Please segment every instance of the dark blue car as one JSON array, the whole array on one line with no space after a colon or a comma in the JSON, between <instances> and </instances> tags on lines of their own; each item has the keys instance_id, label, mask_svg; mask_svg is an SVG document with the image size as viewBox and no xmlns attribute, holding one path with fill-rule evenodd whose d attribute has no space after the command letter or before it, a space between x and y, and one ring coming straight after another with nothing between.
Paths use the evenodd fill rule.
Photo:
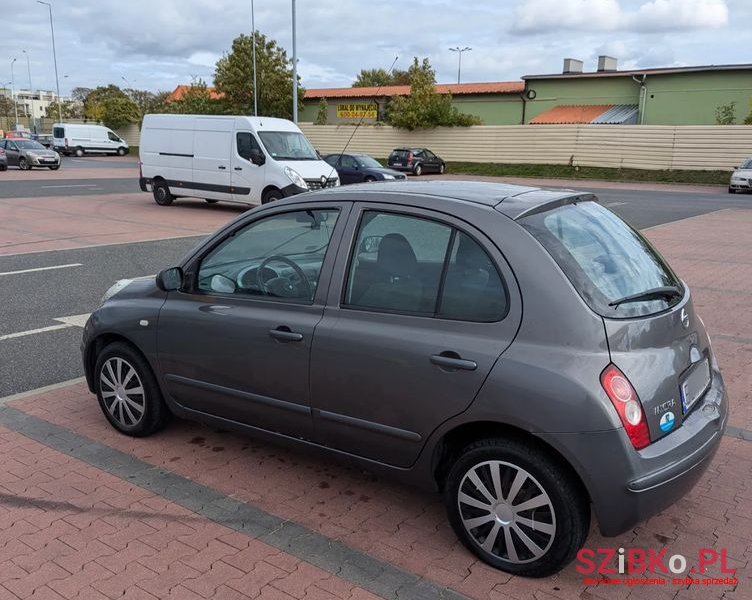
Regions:
<instances>
[{"instance_id":1,"label":"dark blue car","mask_svg":"<svg viewBox=\"0 0 752 600\"><path fill-rule=\"evenodd\" d=\"M406 175L395 170L383 167L377 160L366 154L357 153L341 154L338 153L325 156L324 160L331 165L337 171L341 185L382 180L391 180L393 179L402 180L406 179Z\"/></svg>"}]
</instances>

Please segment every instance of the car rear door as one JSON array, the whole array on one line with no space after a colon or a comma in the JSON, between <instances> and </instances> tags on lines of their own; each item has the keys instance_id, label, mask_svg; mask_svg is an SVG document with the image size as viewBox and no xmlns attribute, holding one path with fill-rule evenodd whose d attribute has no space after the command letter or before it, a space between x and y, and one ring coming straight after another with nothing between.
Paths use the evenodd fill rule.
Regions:
<instances>
[{"instance_id":1,"label":"car rear door","mask_svg":"<svg viewBox=\"0 0 752 600\"><path fill-rule=\"evenodd\" d=\"M230 118L224 119L196 117L193 145L193 180L191 184L195 195L202 198L222 200L232 200L232 166L231 154L233 150L234 120Z\"/></svg>"},{"instance_id":2,"label":"car rear door","mask_svg":"<svg viewBox=\"0 0 752 600\"><path fill-rule=\"evenodd\" d=\"M311 362L311 399L318 440L325 445L402 468L413 464L431 433L445 420L464 411L471 404L492 366L512 341L519 325L521 305L513 276L498 250L476 229L453 217L420 208L393 205L355 204L335 266L333 281L324 315L315 332Z\"/></svg>"},{"instance_id":3,"label":"car rear door","mask_svg":"<svg viewBox=\"0 0 752 600\"><path fill-rule=\"evenodd\" d=\"M18 166L19 162L20 153L18 148L16 144L10 139L4 140L6 153L7 158L9 166Z\"/></svg>"}]
</instances>

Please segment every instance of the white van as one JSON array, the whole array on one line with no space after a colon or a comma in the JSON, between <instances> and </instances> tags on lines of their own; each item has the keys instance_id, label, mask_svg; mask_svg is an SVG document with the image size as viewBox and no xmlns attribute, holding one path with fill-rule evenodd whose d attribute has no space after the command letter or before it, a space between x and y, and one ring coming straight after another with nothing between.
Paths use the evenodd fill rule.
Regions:
<instances>
[{"instance_id":1,"label":"white van","mask_svg":"<svg viewBox=\"0 0 752 600\"><path fill-rule=\"evenodd\" d=\"M177 197L199 197L211 202L221 200L253 205L261 204L309 190L340 185L337 173L319 155L298 127L292 121L270 117L181 115L145 115L141 131L140 146L141 175L140 184L142 191L152 191L156 202L161 205L169 205Z\"/></svg>"},{"instance_id":2,"label":"white van","mask_svg":"<svg viewBox=\"0 0 752 600\"><path fill-rule=\"evenodd\" d=\"M112 130L104 126L89 124L77 124L55 123L53 127L53 146L55 150L66 155L74 154L79 157L87 153L110 153L122 156L129 152L129 145Z\"/></svg>"}]
</instances>

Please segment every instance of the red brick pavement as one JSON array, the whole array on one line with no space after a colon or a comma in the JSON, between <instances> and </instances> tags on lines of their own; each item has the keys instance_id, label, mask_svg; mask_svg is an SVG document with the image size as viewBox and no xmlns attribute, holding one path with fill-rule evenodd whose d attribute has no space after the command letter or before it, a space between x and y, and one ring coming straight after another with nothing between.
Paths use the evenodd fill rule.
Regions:
<instances>
[{"instance_id":1,"label":"red brick pavement","mask_svg":"<svg viewBox=\"0 0 752 600\"><path fill-rule=\"evenodd\" d=\"M548 579L528 580L509 576L479 563L454 539L438 497L402 487L352 468L194 424L177 421L163 433L147 439L131 439L113 432L102 416L93 398L81 384L14 402L15 407L214 488L285 519L293 520L311 529L474 598L610 598L615 597L752 598L752 443L726 437L713 463L694 490L680 502L619 538L603 539L594 528L586 544L591 548L633 546L684 554L692 562L700 547L725 548L740 581L736 591L721 587L586 587L573 566ZM749 265L752 242L752 211L724 211L650 229L649 235L694 289L696 303L707 324L731 394L731 424L749 429L749 364L752 351L752 317L744 305L752 284L742 276ZM144 567L161 574L157 581L178 582L197 568L183 557L181 544L158 542L159 536L141 531L121 533L97 533L88 543L116 544L136 554L160 543L164 546L163 560L135 562L126 576L138 577ZM45 490L52 473L27 473L22 485ZM13 539L38 533L23 523L14 530ZM53 581L60 572L48 565L40 577ZM64 543L70 521L52 531ZM713 303L718 296L728 303L718 310ZM23 566L13 563L7 567L18 575ZM732 293L716 296L721 286L731 289ZM148 520L137 519L139 526L152 526ZM1 465L17 459L12 453ZM0 470L0 485L8 477ZM76 516L85 521L87 512ZM716 568L709 575L721 575Z\"/></svg>"},{"instance_id":2,"label":"red brick pavement","mask_svg":"<svg viewBox=\"0 0 752 600\"><path fill-rule=\"evenodd\" d=\"M212 522L140 488L8 430L0 426L0 599L103 599L127 598L188 600L208 598L266 598L270 600L317 599L373 600L376 596L273 547Z\"/></svg>"}]
</instances>

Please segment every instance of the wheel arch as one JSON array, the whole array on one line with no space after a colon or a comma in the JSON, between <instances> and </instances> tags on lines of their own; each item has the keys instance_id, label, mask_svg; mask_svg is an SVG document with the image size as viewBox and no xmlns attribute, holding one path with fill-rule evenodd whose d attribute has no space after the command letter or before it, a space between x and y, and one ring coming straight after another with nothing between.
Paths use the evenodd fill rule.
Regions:
<instances>
[{"instance_id":1,"label":"wheel arch","mask_svg":"<svg viewBox=\"0 0 752 600\"><path fill-rule=\"evenodd\" d=\"M592 501L591 495L583 478L573 464L557 449L545 440L528 431L505 423L489 421L474 421L458 425L443 434L434 447L432 461L432 474L439 490L443 491L451 465L462 449L471 443L482 439L497 438L513 439L534 444L561 468L568 472L588 501Z\"/></svg>"},{"instance_id":2,"label":"wheel arch","mask_svg":"<svg viewBox=\"0 0 752 600\"><path fill-rule=\"evenodd\" d=\"M150 360L133 341L126 336L119 333L106 332L99 335L87 344L84 354L84 369L88 387L91 392L95 394L95 376L94 371L98 355L108 346L113 343L120 342L126 344L141 356L152 371L156 378L156 374L154 368Z\"/></svg>"}]
</instances>

